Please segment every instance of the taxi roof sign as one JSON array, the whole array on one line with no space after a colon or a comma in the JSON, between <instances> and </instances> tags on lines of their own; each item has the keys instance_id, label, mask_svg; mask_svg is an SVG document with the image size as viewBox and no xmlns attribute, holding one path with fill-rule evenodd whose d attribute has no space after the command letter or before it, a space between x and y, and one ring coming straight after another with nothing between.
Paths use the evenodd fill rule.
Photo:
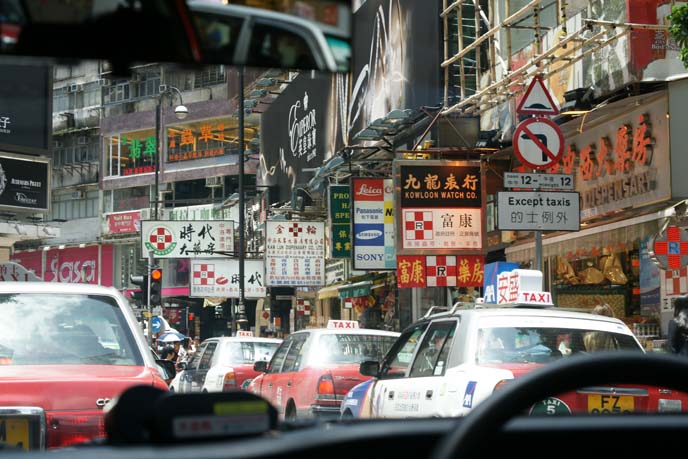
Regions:
<instances>
[{"instance_id":1,"label":"taxi roof sign","mask_svg":"<svg viewBox=\"0 0 688 459\"><path fill-rule=\"evenodd\" d=\"M358 321L348 320L332 320L332 319L328 321L327 329L358 329L359 325Z\"/></svg>"},{"instance_id":2,"label":"taxi roof sign","mask_svg":"<svg viewBox=\"0 0 688 459\"><path fill-rule=\"evenodd\" d=\"M515 305L520 303L524 299L529 299L533 297L532 295L524 296L526 293L530 294L538 292L542 292L543 275L541 271L537 270L515 269L515 270L503 272L498 275L497 284L497 305ZM535 304L528 301L520 304ZM548 302L551 306L551 295Z\"/></svg>"}]
</instances>

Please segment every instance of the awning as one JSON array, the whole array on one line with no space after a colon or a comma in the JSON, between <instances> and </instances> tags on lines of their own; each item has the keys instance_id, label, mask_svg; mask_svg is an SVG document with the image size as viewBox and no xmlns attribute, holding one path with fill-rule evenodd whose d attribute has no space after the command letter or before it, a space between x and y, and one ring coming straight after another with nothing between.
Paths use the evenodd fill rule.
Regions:
<instances>
[{"instance_id":1,"label":"awning","mask_svg":"<svg viewBox=\"0 0 688 459\"><path fill-rule=\"evenodd\" d=\"M338 296L343 299L346 298L368 296L371 294L371 287L374 281L368 280L359 282L343 285L338 288Z\"/></svg>"},{"instance_id":2,"label":"awning","mask_svg":"<svg viewBox=\"0 0 688 459\"><path fill-rule=\"evenodd\" d=\"M334 284L320 289L317 294L317 299L321 299L336 298L338 297L338 289L344 284Z\"/></svg>"}]
</instances>

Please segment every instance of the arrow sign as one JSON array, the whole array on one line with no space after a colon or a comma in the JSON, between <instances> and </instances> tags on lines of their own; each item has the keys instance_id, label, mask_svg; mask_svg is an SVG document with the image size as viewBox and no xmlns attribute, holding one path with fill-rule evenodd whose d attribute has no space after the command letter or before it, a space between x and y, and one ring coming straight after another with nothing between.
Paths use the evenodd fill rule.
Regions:
<instances>
[{"instance_id":1,"label":"arrow sign","mask_svg":"<svg viewBox=\"0 0 688 459\"><path fill-rule=\"evenodd\" d=\"M549 91L545 87L544 82L541 76L535 76L527 89L516 110L518 114L527 115L555 115L559 114L559 110Z\"/></svg>"},{"instance_id":2,"label":"arrow sign","mask_svg":"<svg viewBox=\"0 0 688 459\"><path fill-rule=\"evenodd\" d=\"M557 124L546 118L535 117L527 119L519 124L514 132L513 141L514 150L516 155L522 163L529 167L537 170L549 168L558 163L563 156L564 148L564 139L561 130Z\"/></svg>"}]
</instances>

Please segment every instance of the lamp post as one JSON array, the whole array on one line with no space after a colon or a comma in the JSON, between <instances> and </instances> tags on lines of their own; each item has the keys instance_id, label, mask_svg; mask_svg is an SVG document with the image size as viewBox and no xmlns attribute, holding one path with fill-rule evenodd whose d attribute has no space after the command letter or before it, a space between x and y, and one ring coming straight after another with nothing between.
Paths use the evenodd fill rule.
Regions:
<instances>
[{"instance_id":1,"label":"lamp post","mask_svg":"<svg viewBox=\"0 0 688 459\"><path fill-rule=\"evenodd\" d=\"M244 162L245 158L244 147L244 131L245 127L244 114L244 66L239 66L239 106L238 117L239 131L238 135L239 151L239 164L238 189L239 199L238 203L239 211L239 249L238 253L239 259L239 289L240 293L236 321L237 328L243 330L248 321L245 308L245 217Z\"/></svg>"},{"instance_id":2,"label":"lamp post","mask_svg":"<svg viewBox=\"0 0 688 459\"><path fill-rule=\"evenodd\" d=\"M175 109L175 115L178 120L184 120L188 115L188 109L183 105L183 101L181 91L177 88L173 86L165 86L163 90L160 93L156 109L156 147L155 170L154 220L158 220L159 181L160 160L161 160L163 151L161 137L162 123L162 100L167 95L172 95L175 93L179 96L180 104Z\"/></svg>"},{"instance_id":3,"label":"lamp post","mask_svg":"<svg viewBox=\"0 0 688 459\"><path fill-rule=\"evenodd\" d=\"M161 138L162 120L162 100L167 95L172 95L176 92L180 100L180 105L174 108L177 119L182 120L186 118L188 114L188 109L183 105L183 101L181 93L179 89L172 86L165 86L161 88L156 108L155 129L156 146L155 165L154 207L154 220L158 221L159 177L160 163L163 151ZM152 328L152 305L149 304L148 312L149 314L148 324L149 336L152 344L154 344ZM149 252L147 273L150 274L155 264L153 252Z\"/></svg>"}]
</instances>

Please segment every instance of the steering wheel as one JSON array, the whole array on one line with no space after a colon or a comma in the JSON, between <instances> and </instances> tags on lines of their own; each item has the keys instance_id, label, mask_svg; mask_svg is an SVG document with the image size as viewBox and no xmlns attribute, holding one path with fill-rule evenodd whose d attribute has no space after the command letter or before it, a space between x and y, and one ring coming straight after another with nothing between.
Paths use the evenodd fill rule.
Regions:
<instances>
[{"instance_id":1,"label":"steering wheel","mask_svg":"<svg viewBox=\"0 0 688 459\"><path fill-rule=\"evenodd\" d=\"M430 457L434 459L447 459L453 457L473 457L484 456L484 447L494 441L494 437L509 420L521 414L531 406L547 397L588 386L604 384L643 384L688 392L688 359L671 354L646 354L630 351L612 351L586 355L577 355L548 364L513 381L478 405L465 417L461 419L459 425L442 438Z\"/></svg>"}]
</instances>

